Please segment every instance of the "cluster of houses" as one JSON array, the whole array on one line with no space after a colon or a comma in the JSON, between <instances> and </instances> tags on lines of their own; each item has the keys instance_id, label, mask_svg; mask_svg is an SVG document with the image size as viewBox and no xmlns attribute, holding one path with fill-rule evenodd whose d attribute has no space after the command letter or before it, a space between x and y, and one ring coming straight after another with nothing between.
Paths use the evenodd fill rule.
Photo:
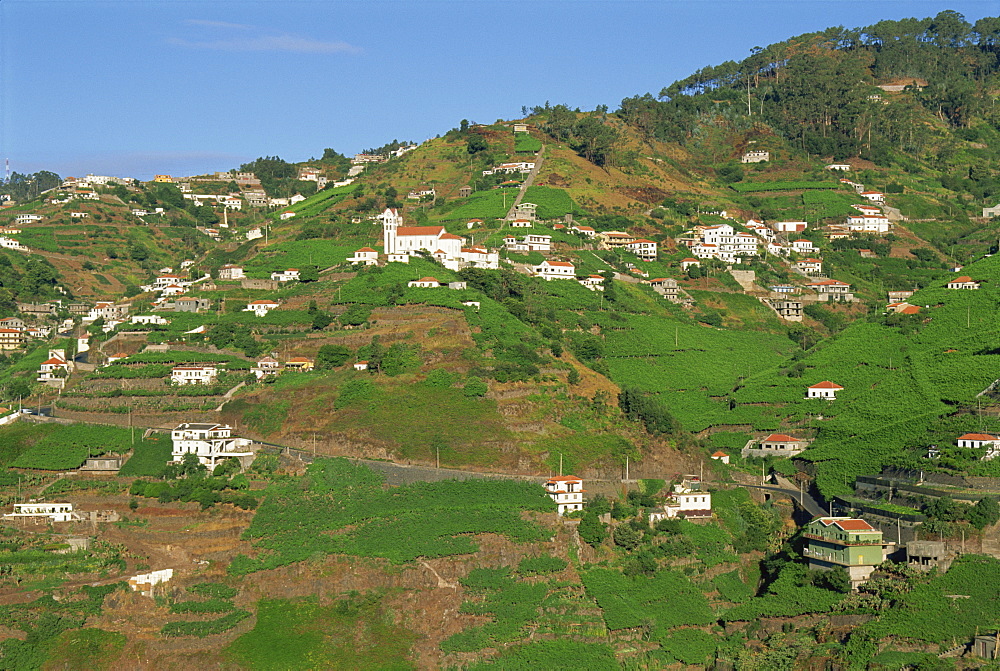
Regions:
<instances>
[{"instance_id":1,"label":"cluster of houses","mask_svg":"<svg viewBox=\"0 0 1000 671\"><path fill-rule=\"evenodd\" d=\"M221 370L220 366L216 364L202 363L204 364L178 365L171 369L170 383L177 385L210 385L215 383ZM290 357L283 363L270 356L266 356L256 362L250 371L259 379L269 375L276 375L286 370L290 371L305 372L311 371L315 365L314 360L303 356Z\"/></svg>"},{"instance_id":2,"label":"cluster of houses","mask_svg":"<svg viewBox=\"0 0 1000 671\"><path fill-rule=\"evenodd\" d=\"M703 490L700 478L693 475L685 476L679 484L675 484L662 503L648 511L648 519L651 526L663 519L685 518L692 519L712 517L711 493ZM557 505L557 511L560 516L582 510L585 504L583 480L575 475L560 475L548 479L544 484L545 491Z\"/></svg>"}]
</instances>

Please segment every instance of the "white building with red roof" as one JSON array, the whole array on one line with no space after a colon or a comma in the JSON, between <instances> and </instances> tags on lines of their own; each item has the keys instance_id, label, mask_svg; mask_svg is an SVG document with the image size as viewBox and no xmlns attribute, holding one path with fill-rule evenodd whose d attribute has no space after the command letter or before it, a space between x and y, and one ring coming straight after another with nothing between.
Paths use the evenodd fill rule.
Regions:
<instances>
[{"instance_id":1,"label":"white building with red roof","mask_svg":"<svg viewBox=\"0 0 1000 671\"><path fill-rule=\"evenodd\" d=\"M974 280L968 276L960 276L948 282L947 287L949 289L980 289L980 282Z\"/></svg>"},{"instance_id":2,"label":"white building with red roof","mask_svg":"<svg viewBox=\"0 0 1000 671\"><path fill-rule=\"evenodd\" d=\"M836 392L842 391L845 387L830 381L823 381L807 388L806 398L820 398L828 400L836 400Z\"/></svg>"},{"instance_id":3,"label":"white building with red roof","mask_svg":"<svg viewBox=\"0 0 1000 671\"><path fill-rule=\"evenodd\" d=\"M967 433L957 438L957 447L974 448L980 448L984 446L995 446L1000 447L1000 437L991 434L981 433Z\"/></svg>"},{"instance_id":4,"label":"white building with red roof","mask_svg":"<svg viewBox=\"0 0 1000 671\"><path fill-rule=\"evenodd\" d=\"M884 203L884 194L880 192L874 191L863 191L859 194L871 202Z\"/></svg>"},{"instance_id":5,"label":"white building with red roof","mask_svg":"<svg viewBox=\"0 0 1000 671\"><path fill-rule=\"evenodd\" d=\"M587 237L591 237L591 238L596 236L596 230L590 226L578 225L572 225L571 230Z\"/></svg>"},{"instance_id":6,"label":"white building with red roof","mask_svg":"<svg viewBox=\"0 0 1000 671\"><path fill-rule=\"evenodd\" d=\"M354 252L352 256L347 259L348 262L352 264L361 264L366 266L375 265L377 264L378 256L378 252L374 249L370 247L362 247Z\"/></svg>"},{"instance_id":7,"label":"white building with red roof","mask_svg":"<svg viewBox=\"0 0 1000 671\"><path fill-rule=\"evenodd\" d=\"M49 358L40 364L37 381L44 382L59 380L60 384L66 376L73 370L73 364L67 356L65 349L50 349L48 352Z\"/></svg>"},{"instance_id":8,"label":"white building with red roof","mask_svg":"<svg viewBox=\"0 0 1000 671\"><path fill-rule=\"evenodd\" d=\"M806 286L819 294L831 297L843 297L849 300L853 299L853 295L850 284L840 281L832 279L826 279L809 282Z\"/></svg>"},{"instance_id":9,"label":"white building with red roof","mask_svg":"<svg viewBox=\"0 0 1000 671\"><path fill-rule=\"evenodd\" d=\"M383 239L384 251L391 260L398 259L400 255L414 256L422 252L430 253L448 269L456 271L469 266L494 269L499 268L499 254L492 254L483 248L466 247L466 242L463 237L450 233L442 226L402 226L402 217L397 210L389 208L378 217L383 223Z\"/></svg>"},{"instance_id":10,"label":"white building with red roof","mask_svg":"<svg viewBox=\"0 0 1000 671\"><path fill-rule=\"evenodd\" d=\"M533 268L535 274L547 280L560 279L575 279L575 266L570 262L545 260L539 265Z\"/></svg>"},{"instance_id":11,"label":"white building with red roof","mask_svg":"<svg viewBox=\"0 0 1000 671\"><path fill-rule=\"evenodd\" d=\"M695 266L701 267L700 261L695 258L689 257L682 260L681 263L682 270L687 271L690 267Z\"/></svg>"},{"instance_id":12,"label":"white building with red roof","mask_svg":"<svg viewBox=\"0 0 1000 671\"><path fill-rule=\"evenodd\" d=\"M411 288L438 288L442 286L442 283L437 279L433 277L424 277L417 280L410 281L407 286Z\"/></svg>"},{"instance_id":13,"label":"white building with red roof","mask_svg":"<svg viewBox=\"0 0 1000 671\"><path fill-rule=\"evenodd\" d=\"M573 475L551 477L545 484L546 492L558 506L558 514L562 516L569 512L582 510L584 505L583 492L583 479Z\"/></svg>"}]
</instances>

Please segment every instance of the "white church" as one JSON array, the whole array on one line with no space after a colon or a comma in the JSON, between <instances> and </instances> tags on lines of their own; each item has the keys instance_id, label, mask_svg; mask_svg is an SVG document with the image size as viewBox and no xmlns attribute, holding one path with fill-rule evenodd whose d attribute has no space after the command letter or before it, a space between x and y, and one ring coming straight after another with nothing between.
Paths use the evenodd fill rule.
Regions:
<instances>
[{"instance_id":1,"label":"white church","mask_svg":"<svg viewBox=\"0 0 1000 671\"><path fill-rule=\"evenodd\" d=\"M464 238L447 232L443 226L402 226L403 220L401 213L396 208L388 208L378 217L383 223L383 239L384 251L389 261L405 261L423 251L429 253L447 268L456 271L466 267L475 267L487 269L499 269L499 254L476 246L466 247L466 242Z\"/></svg>"}]
</instances>

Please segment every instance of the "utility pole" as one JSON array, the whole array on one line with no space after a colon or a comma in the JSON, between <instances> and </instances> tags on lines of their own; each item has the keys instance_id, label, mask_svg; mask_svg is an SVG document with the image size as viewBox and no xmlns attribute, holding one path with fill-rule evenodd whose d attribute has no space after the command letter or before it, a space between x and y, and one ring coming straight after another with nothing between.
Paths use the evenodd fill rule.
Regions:
<instances>
[{"instance_id":1,"label":"utility pole","mask_svg":"<svg viewBox=\"0 0 1000 671\"><path fill-rule=\"evenodd\" d=\"M559 476L563 476L563 454L564 453L560 452L559 471Z\"/></svg>"}]
</instances>

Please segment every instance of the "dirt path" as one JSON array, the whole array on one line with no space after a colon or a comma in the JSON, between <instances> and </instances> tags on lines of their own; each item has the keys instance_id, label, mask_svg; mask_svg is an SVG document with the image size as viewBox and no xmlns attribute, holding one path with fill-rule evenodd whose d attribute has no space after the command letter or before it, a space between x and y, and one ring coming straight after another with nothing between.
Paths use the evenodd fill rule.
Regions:
<instances>
[{"instance_id":1,"label":"dirt path","mask_svg":"<svg viewBox=\"0 0 1000 671\"><path fill-rule=\"evenodd\" d=\"M513 218L513 214L522 201L527 189L531 186L541 167L543 160L543 156L545 149L544 143L536 156L534 168L530 172L520 188L517 196L513 204L509 210L506 217L508 220Z\"/></svg>"}]
</instances>

